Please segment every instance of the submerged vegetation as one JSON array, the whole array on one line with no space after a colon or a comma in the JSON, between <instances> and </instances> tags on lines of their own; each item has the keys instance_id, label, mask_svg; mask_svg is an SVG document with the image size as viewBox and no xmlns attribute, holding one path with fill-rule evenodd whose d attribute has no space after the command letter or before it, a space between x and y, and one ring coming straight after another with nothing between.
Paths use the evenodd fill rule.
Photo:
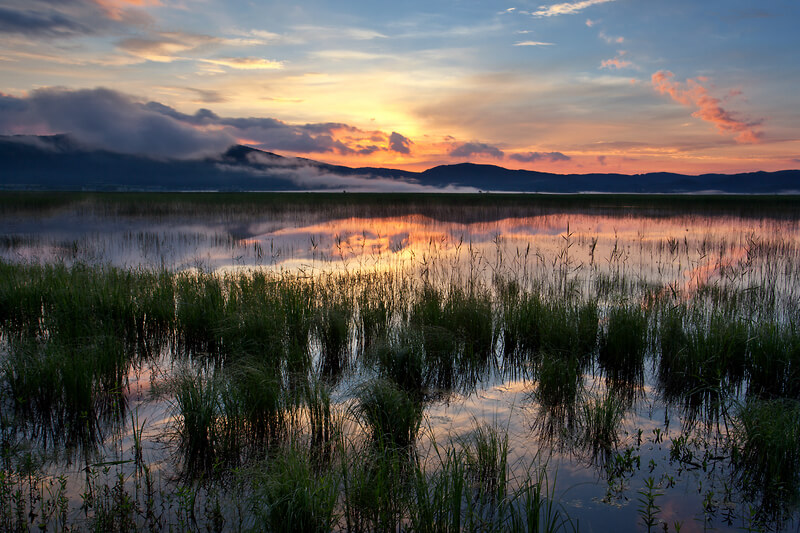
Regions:
<instances>
[{"instance_id":1,"label":"submerged vegetation","mask_svg":"<svg viewBox=\"0 0 800 533\"><path fill-rule=\"evenodd\" d=\"M798 243L749 237L738 262L723 260L728 251L720 252L715 281L658 284L630 265L623 245L615 242L601 261L596 238L575 236L568 228L553 256L538 250L505 250L498 235L493 257L460 242L447 251L436 241L411 262L382 263L366 259L331 270L312 264L298 270L267 268L228 270L127 267L77 261L0 263L0 529L193 530L461 530L574 531L588 518L569 508L558 470L572 464L589 465L606 487L605 502L639 501L639 524L646 529L677 530L694 516L713 526L779 529L797 521L800 498L800 362ZM519 388L515 401L528 430L470 415L468 423L439 423L457 415L447 409L495 390ZM680 272L705 265L692 264L688 242L666 239L641 246L659 269ZM665 516L670 489L680 484L698 494L697 508L684 515Z\"/></svg>"}]
</instances>

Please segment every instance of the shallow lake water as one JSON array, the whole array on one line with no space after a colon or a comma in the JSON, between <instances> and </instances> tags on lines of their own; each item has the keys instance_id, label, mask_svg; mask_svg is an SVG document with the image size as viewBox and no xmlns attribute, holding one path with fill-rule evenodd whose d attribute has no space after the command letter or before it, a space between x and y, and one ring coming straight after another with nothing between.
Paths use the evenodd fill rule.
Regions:
<instances>
[{"instance_id":1,"label":"shallow lake water","mask_svg":"<svg viewBox=\"0 0 800 533\"><path fill-rule=\"evenodd\" d=\"M545 300L563 295L597 303L601 333L608 319L605 312L613 302L641 308L660 295L708 309L719 304L720 294L747 294L751 305L763 293L764 303L745 314L752 325L764 320L786 325L797 320L800 296L800 211L747 206L747 199L720 207L659 200L628 205L607 198L600 206L579 200L567 206L533 198L494 205L489 199L463 207L451 199L439 208L430 201L421 206L405 198L389 208L354 202L340 208L292 199L291 209L232 202L210 205L181 200L168 209L149 209L146 203L137 209L115 198L82 198L45 207L5 208L0 214L0 258L7 263L50 263L110 265L127 269L243 275L260 270L308 279L339 274L393 274L398 292L404 286L468 287L476 284L498 292L498 280L513 280L522 291L536 291ZM746 494L740 488L725 444L729 429L725 418L683 409L681 402L668 401L658 385L656 348L648 346L641 386L630 393L613 447L597 451L575 440L576 413L542 405L535 377L514 374L506 364L501 330L492 349L498 363L471 383L427 400L417 447L422 457L431 452L432 442L458 441L482 422L508 430L510 475L521 475L531 464L545 465L551 492L582 531L738 531L753 527L800 531L800 514L791 501L776 520L758 521L759 497ZM157 362L132 368L127 379L127 409L143 421L143 451L152 468L170 482L176 459L170 446L175 403L151 392L180 369L167 347ZM333 389L334 407L346 411L361 383L371 376L369 369L355 363ZM580 397L588 403L609 396L609 384L596 359L584 369ZM129 419L117 436L105 443L110 457L127 457L134 437ZM648 482L656 488L656 521L648 528L644 501ZM81 477L79 460L68 464L53 461L48 476L67 472L77 480ZM746 383L731 393L731 406L748 396ZM78 514L80 489L74 490L72 512ZM312 341L312 358L320 358L319 348Z\"/></svg>"}]
</instances>

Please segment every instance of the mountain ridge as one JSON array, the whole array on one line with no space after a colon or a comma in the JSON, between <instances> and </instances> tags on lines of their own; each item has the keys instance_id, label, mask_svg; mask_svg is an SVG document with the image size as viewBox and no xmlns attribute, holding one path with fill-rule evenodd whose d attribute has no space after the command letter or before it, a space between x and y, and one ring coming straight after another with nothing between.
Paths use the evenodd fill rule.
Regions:
<instances>
[{"instance_id":1,"label":"mountain ridge","mask_svg":"<svg viewBox=\"0 0 800 533\"><path fill-rule=\"evenodd\" d=\"M0 189L6 190L191 191L209 190L226 191L313 191L320 190L425 191L476 191L562 193L596 192L603 193L684 193L715 192L733 194L783 194L800 192L800 170L762 171L733 174L709 173L695 176L668 172L633 174L606 173L560 174L473 163L462 163L436 166L420 172L378 167L350 167L301 158L288 157L244 145L233 145L220 154L194 159L166 159L95 149L80 143L67 134L49 136L0 136Z\"/></svg>"}]
</instances>

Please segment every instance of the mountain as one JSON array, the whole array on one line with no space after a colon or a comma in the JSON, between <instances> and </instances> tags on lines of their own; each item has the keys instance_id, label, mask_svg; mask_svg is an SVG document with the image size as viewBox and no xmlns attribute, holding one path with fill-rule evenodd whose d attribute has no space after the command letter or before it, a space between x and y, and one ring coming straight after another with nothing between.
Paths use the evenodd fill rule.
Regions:
<instances>
[{"instance_id":1,"label":"mountain","mask_svg":"<svg viewBox=\"0 0 800 533\"><path fill-rule=\"evenodd\" d=\"M232 146L222 154L190 160L161 159L94 149L83 145L66 135L48 136L0 136L0 190L193 191L297 191L320 190L385 191L466 190L560 193L593 192L622 193L682 193L703 192L775 194L800 192L800 170L735 174L709 174L694 176L669 173L653 173L632 175L616 174L556 174L468 163L438 166L422 172L370 167L356 168L328 164L308 159L287 157L241 145Z\"/></svg>"}]
</instances>

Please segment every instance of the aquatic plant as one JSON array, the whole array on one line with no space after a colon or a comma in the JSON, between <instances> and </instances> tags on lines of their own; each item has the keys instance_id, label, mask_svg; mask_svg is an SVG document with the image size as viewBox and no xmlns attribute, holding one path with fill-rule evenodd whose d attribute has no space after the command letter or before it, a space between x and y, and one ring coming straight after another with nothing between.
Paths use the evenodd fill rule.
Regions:
<instances>
[{"instance_id":1,"label":"aquatic plant","mask_svg":"<svg viewBox=\"0 0 800 533\"><path fill-rule=\"evenodd\" d=\"M623 383L629 386L641 385L644 378L644 359L647 342L647 317L641 308L629 306L620 306L612 308L609 312L606 326L600 337L598 362L605 372L612 384Z\"/></svg>"},{"instance_id":2,"label":"aquatic plant","mask_svg":"<svg viewBox=\"0 0 800 533\"><path fill-rule=\"evenodd\" d=\"M337 520L335 509L339 484L337 470L317 470L311 457L295 443L291 443L260 469L251 469L253 490L250 500L260 527L266 527L269 531L282 532L326 532L332 530Z\"/></svg>"},{"instance_id":3,"label":"aquatic plant","mask_svg":"<svg viewBox=\"0 0 800 533\"><path fill-rule=\"evenodd\" d=\"M731 457L735 470L736 481L750 493L761 497L761 506L766 513L782 515L785 511L784 503L800 498L800 422L800 402L789 399L750 399L740 405L735 415L730 439Z\"/></svg>"},{"instance_id":4,"label":"aquatic plant","mask_svg":"<svg viewBox=\"0 0 800 533\"><path fill-rule=\"evenodd\" d=\"M363 420L370 432L373 442L383 448L406 449L415 441L422 419L422 405L419 401L390 381L377 379L361 388L357 410L359 417Z\"/></svg>"}]
</instances>

